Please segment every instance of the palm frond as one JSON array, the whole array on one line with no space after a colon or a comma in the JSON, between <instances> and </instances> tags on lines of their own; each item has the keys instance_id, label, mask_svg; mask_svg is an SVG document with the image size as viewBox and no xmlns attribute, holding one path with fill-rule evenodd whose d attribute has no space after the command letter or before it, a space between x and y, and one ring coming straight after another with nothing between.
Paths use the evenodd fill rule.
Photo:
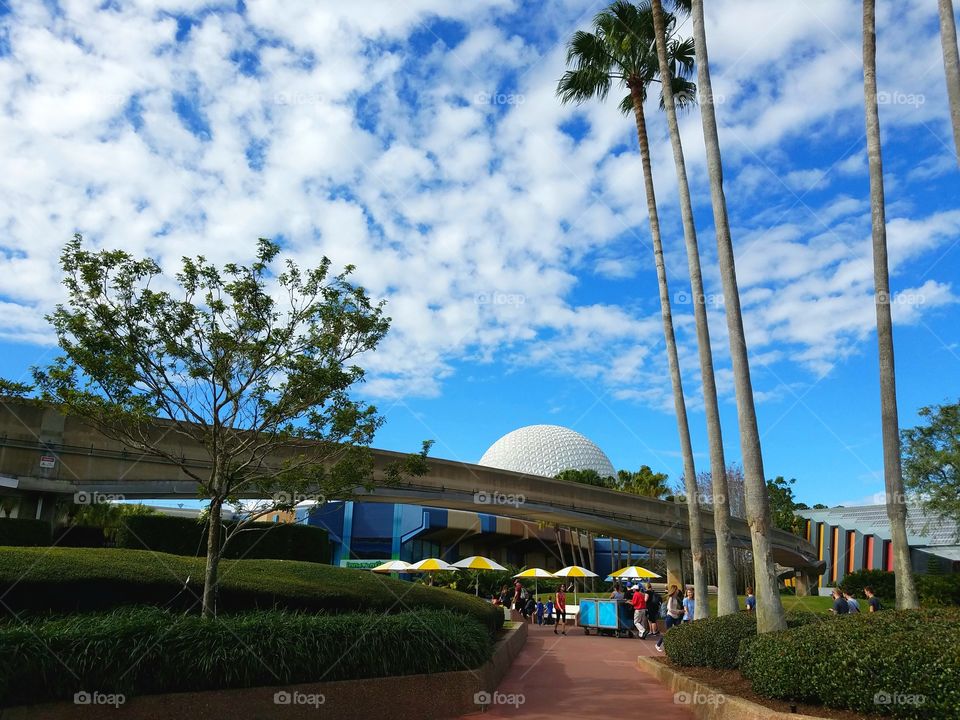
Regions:
<instances>
[{"instance_id":1,"label":"palm frond","mask_svg":"<svg viewBox=\"0 0 960 720\"><path fill-rule=\"evenodd\" d=\"M566 71L558 83L557 94L563 104L574 103L579 104L592 98L596 98L601 101L605 100L609 92L612 80L610 74L596 68L584 68L582 69Z\"/></svg>"},{"instance_id":2,"label":"palm frond","mask_svg":"<svg viewBox=\"0 0 960 720\"><path fill-rule=\"evenodd\" d=\"M678 38L673 39L668 47L668 52L671 62L671 71L673 75L686 78L690 76L693 72L695 61L695 40L691 37L682 40Z\"/></svg>"},{"instance_id":3,"label":"palm frond","mask_svg":"<svg viewBox=\"0 0 960 720\"><path fill-rule=\"evenodd\" d=\"M620 112L628 116L633 114L635 109L632 94L628 93L622 100L619 105ZM645 88L643 92L645 96Z\"/></svg>"},{"instance_id":4,"label":"palm frond","mask_svg":"<svg viewBox=\"0 0 960 720\"><path fill-rule=\"evenodd\" d=\"M684 78L674 77L671 82L671 87L674 99L674 104L677 109L688 109L697 103L697 88L694 83ZM660 110L666 109L663 95L661 91L660 100Z\"/></svg>"}]
</instances>

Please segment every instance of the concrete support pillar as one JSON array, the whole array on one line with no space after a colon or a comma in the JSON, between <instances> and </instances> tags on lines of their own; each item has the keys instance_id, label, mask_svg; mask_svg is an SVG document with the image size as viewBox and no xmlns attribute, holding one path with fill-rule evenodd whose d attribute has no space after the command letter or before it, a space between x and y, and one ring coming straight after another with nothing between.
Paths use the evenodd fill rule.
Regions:
<instances>
[{"instance_id":1,"label":"concrete support pillar","mask_svg":"<svg viewBox=\"0 0 960 720\"><path fill-rule=\"evenodd\" d=\"M818 576L815 572L811 572L800 570L796 578L796 595L799 597L805 597L817 594Z\"/></svg>"},{"instance_id":2,"label":"concrete support pillar","mask_svg":"<svg viewBox=\"0 0 960 720\"><path fill-rule=\"evenodd\" d=\"M682 571L682 548L666 548L666 556L667 586L668 590L671 585L676 585L680 588L684 587Z\"/></svg>"}]
</instances>

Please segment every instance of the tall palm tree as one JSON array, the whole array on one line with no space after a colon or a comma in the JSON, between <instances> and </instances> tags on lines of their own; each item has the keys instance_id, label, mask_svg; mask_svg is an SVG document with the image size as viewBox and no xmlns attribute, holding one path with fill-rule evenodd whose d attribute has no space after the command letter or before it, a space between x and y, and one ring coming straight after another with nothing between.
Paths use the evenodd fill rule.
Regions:
<instances>
[{"instance_id":1,"label":"tall palm tree","mask_svg":"<svg viewBox=\"0 0 960 720\"><path fill-rule=\"evenodd\" d=\"M664 83L663 95L678 183L682 222L694 310L710 456L711 476L718 579L718 615L732 614L738 611L735 573L730 525L729 494L726 482L726 466L709 328L696 230L682 144L671 83ZM660 0L652 0L652 8L659 73L661 77L670 72L670 52L668 37L672 31L672 19L667 17ZM689 13L689 0L674 0L674 5L678 12Z\"/></svg>"},{"instance_id":2,"label":"tall palm tree","mask_svg":"<svg viewBox=\"0 0 960 720\"><path fill-rule=\"evenodd\" d=\"M939 0L940 31L951 117L958 163L960 165L960 53L958 49L957 32L952 0Z\"/></svg>"},{"instance_id":3,"label":"tall palm tree","mask_svg":"<svg viewBox=\"0 0 960 720\"><path fill-rule=\"evenodd\" d=\"M733 248L723 186L723 173L710 75L704 21L703 0L690 0L696 53L698 89L717 244L719 270L722 283L737 407L742 459L745 475L746 515L750 527L756 585L758 632L766 632L786 629L786 619L781 601L769 537L772 522L766 485L740 302Z\"/></svg>"},{"instance_id":4,"label":"tall palm tree","mask_svg":"<svg viewBox=\"0 0 960 720\"><path fill-rule=\"evenodd\" d=\"M633 115L636 124L658 284L665 341L686 484L688 488L688 517L695 592L698 597L708 597L704 568L703 534L696 488L696 474L678 357L653 179L644 107L649 86L658 79L659 68L653 46L653 23L649 5L636 5L619 0L594 17L592 33L580 31L574 34L568 46L567 65L572 67L561 78L557 90L562 102L581 103L592 98L605 99L614 81L628 91L620 104L621 112ZM677 79L677 90L685 97L692 97L694 88L685 78L692 72L692 48L691 44L673 40L671 44L671 76ZM707 615L706 602L697 607L697 618Z\"/></svg>"},{"instance_id":5,"label":"tall palm tree","mask_svg":"<svg viewBox=\"0 0 960 720\"><path fill-rule=\"evenodd\" d=\"M883 455L887 513L890 522L896 585L896 600L898 609L918 608L918 600L913 577L906 531L906 508L902 475L894 360L893 333L890 305L890 293L885 220L885 200L876 76L875 0L863 0L863 58L865 117L869 172L876 313L879 357Z\"/></svg>"}]
</instances>

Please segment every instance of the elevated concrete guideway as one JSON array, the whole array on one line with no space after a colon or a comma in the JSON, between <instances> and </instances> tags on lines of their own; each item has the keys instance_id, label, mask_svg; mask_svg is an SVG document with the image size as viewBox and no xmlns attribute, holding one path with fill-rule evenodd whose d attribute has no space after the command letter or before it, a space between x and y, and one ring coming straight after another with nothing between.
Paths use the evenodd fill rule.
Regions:
<instances>
[{"instance_id":1,"label":"elevated concrete guideway","mask_svg":"<svg viewBox=\"0 0 960 720\"><path fill-rule=\"evenodd\" d=\"M358 490L359 499L372 502L417 504L453 509L477 511L521 519L562 524L658 548L673 549L689 547L687 506L607 489L429 457L430 473L393 486L379 485L370 493ZM0 405L0 491L38 498L37 517L41 514L44 497L49 507L57 494L72 494L81 491L118 495L128 498L197 498L197 484L172 461L135 452L73 417L66 417L53 410L33 405L6 401ZM779 564L807 571L819 565L814 546L789 532L773 530L774 557ZM158 434L165 450L184 459L189 468L203 471L210 466L203 449L169 429L172 425L158 420ZM748 524L736 519L730 524L735 544L750 547ZM375 449L376 479L383 478L383 469L402 454ZM707 544L714 542L712 513L702 512Z\"/></svg>"}]
</instances>

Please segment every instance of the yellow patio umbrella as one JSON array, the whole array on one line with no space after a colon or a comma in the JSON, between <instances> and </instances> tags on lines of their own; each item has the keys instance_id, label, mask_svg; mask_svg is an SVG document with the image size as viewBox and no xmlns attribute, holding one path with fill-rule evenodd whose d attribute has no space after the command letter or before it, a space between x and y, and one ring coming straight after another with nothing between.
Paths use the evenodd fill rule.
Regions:
<instances>
[{"instance_id":1,"label":"yellow patio umbrella","mask_svg":"<svg viewBox=\"0 0 960 720\"><path fill-rule=\"evenodd\" d=\"M401 573L408 572L410 568L410 564L399 560L392 560L384 563L372 569L373 572L382 573Z\"/></svg>"},{"instance_id":2,"label":"yellow patio umbrella","mask_svg":"<svg viewBox=\"0 0 960 720\"><path fill-rule=\"evenodd\" d=\"M628 566L610 573L610 577L631 579L650 578L660 578L661 576L654 572L639 566Z\"/></svg>"},{"instance_id":3,"label":"yellow patio umbrella","mask_svg":"<svg viewBox=\"0 0 960 720\"><path fill-rule=\"evenodd\" d=\"M535 596L538 596L538 578L552 578L553 574L541 568L530 568L514 575L514 578L535 578Z\"/></svg>"},{"instance_id":4,"label":"yellow patio umbrella","mask_svg":"<svg viewBox=\"0 0 960 720\"><path fill-rule=\"evenodd\" d=\"M575 565L571 565L553 573L553 577L584 578L595 577L599 577L597 574L583 567ZM575 604L578 604L578 598L576 585L574 582L575 600Z\"/></svg>"},{"instance_id":5,"label":"yellow patio umbrella","mask_svg":"<svg viewBox=\"0 0 960 720\"><path fill-rule=\"evenodd\" d=\"M456 571L459 569L454 567L442 559L436 558L428 558L412 564L411 564L406 572L413 573L431 573L447 571Z\"/></svg>"},{"instance_id":6,"label":"yellow patio umbrella","mask_svg":"<svg viewBox=\"0 0 960 720\"><path fill-rule=\"evenodd\" d=\"M489 558L481 556L470 556L452 564L454 568L469 570L484 571L505 571L508 569ZM475 595L478 595L479 581L479 572L476 579Z\"/></svg>"}]
</instances>

